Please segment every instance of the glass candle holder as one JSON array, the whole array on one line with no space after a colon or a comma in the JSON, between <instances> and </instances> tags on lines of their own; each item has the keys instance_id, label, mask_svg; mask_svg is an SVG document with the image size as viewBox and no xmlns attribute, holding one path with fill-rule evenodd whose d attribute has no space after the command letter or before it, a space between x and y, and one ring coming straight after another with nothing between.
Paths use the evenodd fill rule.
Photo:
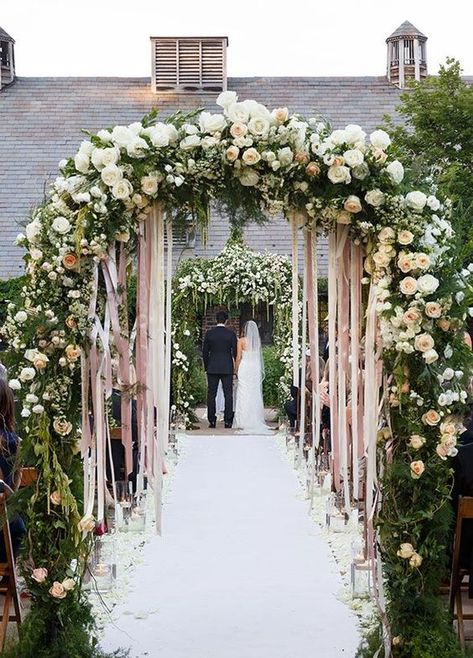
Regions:
<instances>
[{"instance_id":1,"label":"glass candle holder","mask_svg":"<svg viewBox=\"0 0 473 658\"><path fill-rule=\"evenodd\" d=\"M116 552L115 543L113 535L109 534L96 537L88 569L88 577L90 591L98 593L104 593L112 590L116 581Z\"/></svg>"},{"instance_id":2,"label":"glass candle holder","mask_svg":"<svg viewBox=\"0 0 473 658\"><path fill-rule=\"evenodd\" d=\"M372 576L371 571L371 566L368 560L365 560L362 555L363 559L354 559L351 564L351 587L353 598L366 596L370 594L372 587L371 580Z\"/></svg>"}]
</instances>

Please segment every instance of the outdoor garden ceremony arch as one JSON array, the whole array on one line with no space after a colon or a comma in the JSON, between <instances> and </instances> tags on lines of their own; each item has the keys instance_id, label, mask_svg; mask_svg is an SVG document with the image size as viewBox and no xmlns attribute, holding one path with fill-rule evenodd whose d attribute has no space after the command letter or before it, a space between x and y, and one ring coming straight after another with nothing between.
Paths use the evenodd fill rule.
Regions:
<instances>
[{"instance_id":1,"label":"outdoor garden ceremony arch","mask_svg":"<svg viewBox=\"0 0 473 658\"><path fill-rule=\"evenodd\" d=\"M39 471L36 483L22 492L17 501L25 509L28 534L21 568L32 597L32 608L22 629L18 651L20 656L63 656L73 637L75 656L95 656L93 619L80 583L96 525L104 518L104 467L108 433L106 406L112 387L112 362L118 360L116 376L127 395L122 395L122 438L131 471L131 396L136 397L141 448L141 466L155 490L158 529L162 467L168 438L171 365L171 284L173 227L190 215L207 228L210 203L216 200L236 225L282 212L291 221L293 250L292 293L293 381L299 380L299 341L311 344L314 380L318 380L316 243L319 234L329 235L329 331L333 482L350 507L349 471L358 458L365 459L367 554L373 568L383 634L385 656L423 656L426 644L437 647L438 655L456 657L460 653L446 610L437 595L445 564L451 472L448 457L454 454L468 388L471 357L461 338L471 299L471 271L457 269L447 204L428 191L411 190L403 183L404 171L385 132L377 129L369 137L356 125L333 131L325 122L290 115L285 107L271 111L254 100L239 102L234 92L224 92L217 101L224 113L179 113L160 123L154 112L142 121L88 135L75 156L61 162L49 199L37 209L18 242L26 248L27 279L20 304L11 306L4 330L15 352L10 368L10 384L20 401L23 431L22 459ZM130 337L127 309L127 276L137 258L137 304L136 337ZM304 242L302 330L300 337L297 246L301 235ZM317 447L320 406L314 404L313 445ZM346 410L350 399L353 419L350 429ZM136 379L129 359L133 351Z\"/></svg>"}]
</instances>

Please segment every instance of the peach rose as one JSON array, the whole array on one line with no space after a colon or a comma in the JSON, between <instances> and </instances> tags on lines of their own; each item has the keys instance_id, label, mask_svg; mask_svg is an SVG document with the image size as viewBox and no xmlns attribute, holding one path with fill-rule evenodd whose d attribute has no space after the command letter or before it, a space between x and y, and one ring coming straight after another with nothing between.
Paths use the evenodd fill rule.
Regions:
<instances>
[{"instance_id":1,"label":"peach rose","mask_svg":"<svg viewBox=\"0 0 473 658\"><path fill-rule=\"evenodd\" d=\"M70 344L65 349L66 356L69 362L75 362L80 357L81 351L80 347Z\"/></svg>"},{"instance_id":2,"label":"peach rose","mask_svg":"<svg viewBox=\"0 0 473 658\"><path fill-rule=\"evenodd\" d=\"M415 258L416 266L421 269L428 269L431 263L430 257L426 254L421 252L422 253L417 253Z\"/></svg>"},{"instance_id":3,"label":"peach rose","mask_svg":"<svg viewBox=\"0 0 473 658\"><path fill-rule=\"evenodd\" d=\"M423 333L425 334L420 334L416 336L415 341L415 349L421 352L426 352L434 347L435 342L433 338L429 334Z\"/></svg>"},{"instance_id":4,"label":"peach rose","mask_svg":"<svg viewBox=\"0 0 473 658\"><path fill-rule=\"evenodd\" d=\"M319 164L313 161L312 161L307 164L306 168L306 172L308 176L315 177L319 176L321 170Z\"/></svg>"},{"instance_id":5,"label":"peach rose","mask_svg":"<svg viewBox=\"0 0 473 658\"><path fill-rule=\"evenodd\" d=\"M95 528L95 521L94 517L90 515L85 515L78 523L78 527L79 531L84 532L92 532Z\"/></svg>"},{"instance_id":6,"label":"peach rose","mask_svg":"<svg viewBox=\"0 0 473 658\"><path fill-rule=\"evenodd\" d=\"M437 324L439 327L441 329L446 332L449 331L451 324L450 320L449 320L446 318L440 318L437 323Z\"/></svg>"},{"instance_id":7,"label":"peach rose","mask_svg":"<svg viewBox=\"0 0 473 658\"><path fill-rule=\"evenodd\" d=\"M414 238L414 237L413 233L407 230L403 230L398 233L398 235L397 239L400 244L405 245L411 244Z\"/></svg>"},{"instance_id":8,"label":"peach rose","mask_svg":"<svg viewBox=\"0 0 473 658\"><path fill-rule=\"evenodd\" d=\"M399 268L403 273L407 273L413 269L413 262L411 256L407 254L401 254L398 258L398 259L397 263Z\"/></svg>"},{"instance_id":9,"label":"peach rose","mask_svg":"<svg viewBox=\"0 0 473 658\"><path fill-rule=\"evenodd\" d=\"M441 419L440 415L435 409L431 409L422 415L422 421L425 425L434 426L438 425Z\"/></svg>"},{"instance_id":10,"label":"peach rose","mask_svg":"<svg viewBox=\"0 0 473 658\"><path fill-rule=\"evenodd\" d=\"M75 253L70 252L70 253L65 254L62 260L63 266L67 269L72 270L76 268L78 263L78 259Z\"/></svg>"},{"instance_id":11,"label":"peach rose","mask_svg":"<svg viewBox=\"0 0 473 658\"><path fill-rule=\"evenodd\" d=\"M349 212L354 214L358 213L362 211L362 205L360 200L358 196L354 195L349 195L344 204L344 209Z\"/></svg>"},{"instance_id":12,"label":"peach rose","mask_svg":"<svg viewBox=\"0 0 473 658\"><path fill-rule=\"evenodd\" d=\"M46 368L47 364L49 361L48 357L44 354L38 353L33 360L33 365L34 365L36 369L40 370Z\"/></svg>"},{"instance_id":13,"label":"peach rose","mask_svg":"<svg viewBox=\"0 0 473 658\"><path fill-rule=\"evenodd\" d=\"M417 450L421 448L426 442L425 438L419 435L411 435L408 445L414 449Z\"/></svg>"},{"instance_id":14,"label":"peach rose","mask_svg":"<svg viewBox=\"0 0 473 658\"><path fill-rule=\"evenodd\" d=\"M338 155L334 157L332 164L332 166L339 167L344 166L345 162L344 156Z\"/></svg>"},{"instance_id":15,"label":"peach rose","mask_svg":"<svg viewBox=\"0 0 473 658\"><path fill-rule=\"evenodd\" d=\"M245 150L242 156L242 159L245 164L250 166L258 163L261 158L260 154L259 153L256 149L252 147Z\"/></svg>"},{"instance_id":16,"label":"peach rose","mask_svg":"<svg viewBox=\"0 0 473 658\"><path fill-rule=\"evenodd\" d=\"M68 316L65 321L66 326L70 329L73 329L77 327L77 323L74 317L72 316Z\"/></svg>"},{"instance_id":17,"label":"peach rose","mask_svg":"<svg viewBox=\"0 0 473 658\"><path fill-rule=\"evenodd\" d=\"M423 473L425 469L425 466L422 460L419 460L411 462L410 466L411 472L411 477L415 479L419 479Z\"/></svg>"},{"instance_id":18,"label":"peach rose","mask_svg":"<svg viewBox=\"0 0 473 658\"><path fill-rule=\"evenodd\" d=\"M50 587L49 592L54 598L59 599L63 599L66 597L67 593L62 583L58 582L59 581L54 581L53 585Z\"/></svg>"},{"instance_id":19,"label":"peach rose","mask_svg":"<svg viewBox=\"0 0 473 658\"><path fill-rule=\"evenodd\" d=\"M387 155L381 148L377 147L372 147L371 151L374 159L377 163L382 164L386 162L388 156Z\"/></svg>"},{"instance_id":20,"label":"peach rose","mask_svg":"<svg viewBox=\"0 0 473 658\"><path fill-rule=\"evenodd\" d=\"M294 160L299 164L305 165L309 162L309 158L307 152L303 151L300 151L295 154Z\"/></svg>"},{"instance_id":21,"label":"peach rose","mask_svg":"<svg viewBox=\"0 0 473 658\"><path fill-rule=\"evenodd\" d=\"M402 293L408 296L414 295L417 291L417 280L412 277L406 277L401 280L400 285L400 289Z\"/></svg>"},{"instance_id":22,"label":"peach rose","mask_svg":"<svg viewBox=\"0 0 473 658\"><path fill-rule=\"evenodd\" d=\"M233 162L238 158L239 154L239 148L235 146L229 146L226 152L226 157L229 162Z\"/></svg>"},{"instance_id":23,"label":"peach rose","mask_svg":"<svg viewBox=\"0 0 473 658\"><path fill-rule=\"evenodd\" d=\"M391 243L395 238L395 234L394 230L390 227L383 227L378 234L378 240L382 243Z\"/></svg>"},{"instance_id":24,"label":"peach rose","mask_svg":"<svg viewBox=\"0 0 473 658\"><path fill-rule=\"evenodd\" d=\"M231 126L230 130L230 134L235 138L238 138L243 137L247 134L248 130L248 128L244 123L240 122L236 122Z\"/></svg>"},{"instance_id":25,"label":"peach rose","mask_svg":"<svg viewBox=\"0 0 473 658\"><path fill-rule=\"evenodd\" d=\"M432 302L427 302L425 306L425 312L428 317L433 318L437 318L441 317L442 309L439 303L431 301Z\"/></svg>"},{"instance_id":26,"label":"peach rose","mask_svg":"<svg viewBox=\"0 0 473 658\"><path fill-rule=\"evenodd\" d=\"M401 543L399 548L397 552L397 556L401 557L403 559L409 559L415 552L414 548L411 543Z\"/></svg>"},{"instance_id":27,"label":"peach rose","mask_svg":"<svg viewBox=\"0 0 473 658\"><path fill-rule=\"evenodd\" d=\"M61 435L65 435L69 434L72 430L72 423L68 421L56 418L53 423L53 428L56 433Z\"/></svg>"},{"instance_id":28,"label":"peach rose","mask_svg":"<svg viewBox=\"0 0 473 658\"><path fill-rule=\"evenodd\" d=\"M449 450L444 444L438 444L436 447L436 452L439 457L444 461L447 459Z\"/></svg>"},{"instance_id":29,"label":"peach rose","mask_svg":"<svg viewBox=\"0 0 473 658\"><path fill-rule=\"evenodd\" d=\"M288 108L286 107L281 107L273 110L272 115L276 123L281 124L285 123L288 120L289 116Z\"/></svg>"},{"instance_id":30,"label":"peach rose","mask_svg":"<svg viewBox=\"0 0 473 658\"><path fill-rule=\"evenodd\" d=\"M52 492L50 496L50 500L53 505L60 505L61 501L61 497L60 492L56 490L57 491Z\"/></svg>"},{"instance_id":31,"label":"peach rose","mask_svg":"<svg viewBox=\"0 0 473 658\"><path fill-rule=\"evenodd\" d=\"M447 416L444 420L440 425L440 430L441 434L456 435L458 431L458 426L455 420L452 416Z\"/></svg>"},{"instance_id":32,"label":"peach rose","mask_svg":"<svg viewBox=\"0 0 473 658\"><path fill-rule=\"evenodd\" d=\"M410 391L410 385L409 381L404 381L404 382L401 387L401 393L404 394L408 394Z\"/></svg>"},{"instance_id":33,"label":"peach rose","mask_svg":"<svg viewBox=\"0 0 473 658\"><path fill-rule=\"evenodd\" d=\"M412 324L416 324L420 321L421 317L421 315L418 309L413 307L414 308L409 308L403 315L403 322L408 325Z\"/></svg>"},{"instance_id":34,"label":"peach rose","mask_svg":"<svg viewBox=\"0 0 473 658\"><path fill-rule=\"evenodd\" d=\"M351 223L351 216L349 212L342 210L337 214L336 221L337 223L346 225Z\"/></svg>"},{"instance_id":35,"label":"peach rose","mask_svg":"<svg viewBox=\"0 0 473 658\"><path fill-rule=\"evenodd\" d=\"M41 568L36 568L32 570L31 577L35 581L40 584L44 582L46 579L48 575L48 570L45 568L39 567Z\"/></svg>"},{"instance_id":36,"label":"peach rose","mask_svg":"<svg viewBox=\"0 0 473 658\"><path fill-rule=\"evenodd\" d=\"M415 552L411 557L409 561L409 565L413 568L417 568L421 566L423 560L421 556L417 553Z\"/></svg>"}]
</instances>

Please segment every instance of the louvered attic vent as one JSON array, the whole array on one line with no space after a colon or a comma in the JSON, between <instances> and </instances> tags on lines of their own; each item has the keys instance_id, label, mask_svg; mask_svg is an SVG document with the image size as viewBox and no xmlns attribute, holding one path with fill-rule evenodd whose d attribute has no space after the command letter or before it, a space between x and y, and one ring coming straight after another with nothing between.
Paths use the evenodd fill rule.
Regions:
<instances>
[{"instance_id":1,"label":"louvered attic vent","mask_svg":"<svg viewBox=\"0 0 473 658\"><path fill-rule=\"evenodd\" d=\"M151 37L152 51L152 85L155 92L164 90L183 91L221 91L226 89L226 50L228 43L227 37L186 37L182 38L162 37Z\"/></svg>"}]
</instances>

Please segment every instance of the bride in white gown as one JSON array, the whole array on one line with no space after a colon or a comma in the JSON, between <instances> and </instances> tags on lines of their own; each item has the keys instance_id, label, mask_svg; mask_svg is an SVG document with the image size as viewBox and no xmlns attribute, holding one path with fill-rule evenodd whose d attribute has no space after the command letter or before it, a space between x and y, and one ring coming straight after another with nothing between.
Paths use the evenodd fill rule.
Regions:
<instances>
[{"instance_id":1,"label":"bride in white gown","mask_svg":"<svg viewBox=\"0 0 473 658\"><path fill-rule=\"evenodd\" d=\"M248 434L271 434L272 430L264 423L264 410L262 390L262 382L264 378L264 367L260 337L257 325L254 321L250 321L245 324L244 335L238 342L236 365L236 372L238 378L236 396L236 405L234 426Z\"/></svg>"}]
</instances>

